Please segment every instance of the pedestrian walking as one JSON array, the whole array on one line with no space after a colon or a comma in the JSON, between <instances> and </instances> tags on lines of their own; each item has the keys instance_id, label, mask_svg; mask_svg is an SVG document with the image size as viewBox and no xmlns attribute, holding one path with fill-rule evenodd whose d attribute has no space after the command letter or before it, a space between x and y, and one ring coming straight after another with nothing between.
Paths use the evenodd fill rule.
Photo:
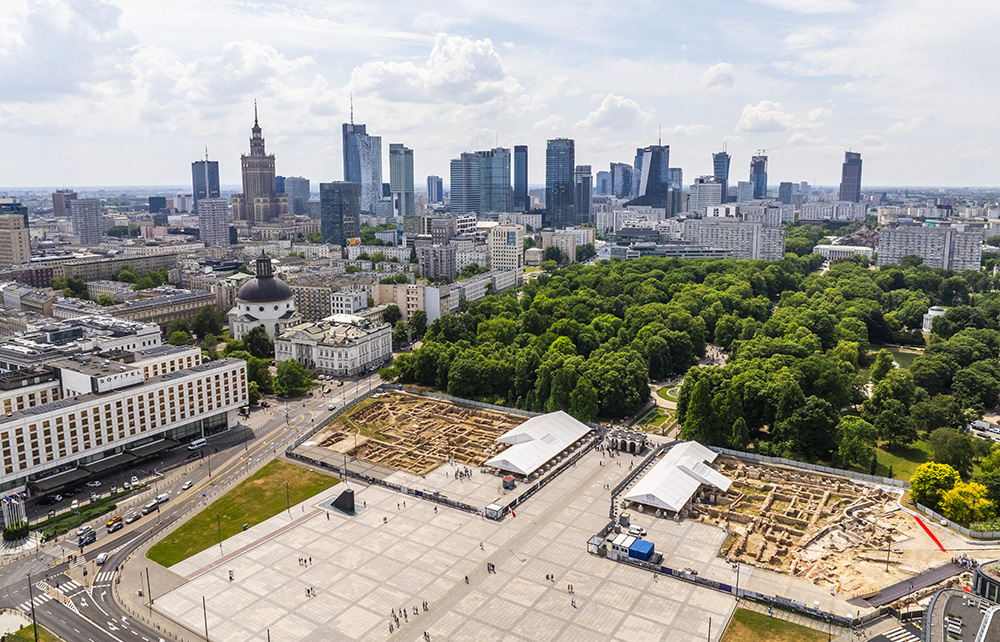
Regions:
<instances>
[{"instance_id":1,"label":"pedestrian walking","mask_svg":"<svg viewBox=\"0 0 1000 642\"><path fill-rule=\"evenodd\" d=\"M480 542L480 546L481 550L484 550L484 547L483 542Z\"/></svg>"},{"instance_id":2,"label":"pedestrian walking","mask_svg":"<svg viewBox=\"0 0 1000 642\"><path fill-rule=\"evenodd\" d=\"M310 566L312 563L312 558L310 557L308 559L309 561Z\"/></svg>"},{"instance_id":3,"label":"pedestrian walking","mask_svg":"<svg viewBox=\"0 0 1000 642\"><path fill-rule=\"evenodd\" d=\"M571 599L571 604L574 609L578 608L577 607L575 600L576 599Z\"/></svg>"}]
</instances>

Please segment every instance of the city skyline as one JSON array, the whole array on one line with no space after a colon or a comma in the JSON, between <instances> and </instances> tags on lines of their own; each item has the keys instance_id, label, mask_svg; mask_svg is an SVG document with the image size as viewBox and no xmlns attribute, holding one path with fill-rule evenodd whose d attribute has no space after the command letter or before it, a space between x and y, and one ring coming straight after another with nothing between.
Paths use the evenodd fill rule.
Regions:
<instances>
[{"instance_id":1,"label":"city skyline","mask_svg":"<svg viewBox=\"0 0 1000 642\"><path fill-rule=\"evenodd\" d=\"M712 173L711 155L725 143L733 161L733 183L756 149L769 147L769 174L773 180L837 185L845 149L865 155L865 185L932 186L991 186L1000 163L982 142L998 130L988 110L994 88L977 73L996 47L986 35L1000 8L970 1L951 11L920 1L901 14L883 1L861 5L849 0L733 2L722 15L710 7L685 6L660 19L639 7L616 12L576 10L557 20L547 10L458 6L431 11L406 6L353 15L350 26L336 21L344 8L298 0L264 6L182 0L168 7L146 6L130 0L41 3L11 2L0 8L0 29L11 35L0 55L6 147L23 151L0 166L5 188L51 185L172 185L185 183L190 166L208 144L226 186L239 182L238 161L255 97L283 174L305 176L316 182L342 179L340 127L350 120L350 93L354 95L354 119L383 141L383 156L392 142L404 142L415 151L415 176L447 175L448 161L464 151L527 144L531 185L543 183L545 140L562 137L575 139L578 159L598 171L631 158L630 150L658 142L672 146L673 164L693 176ZM963 119L950 119L950 99L938 88L959 83L977 87L977 99L963 104ZM919 162L925 157L949 158L947 165ZM711 20L714 29L690 29Z\"/></svg>"}]
</instances>

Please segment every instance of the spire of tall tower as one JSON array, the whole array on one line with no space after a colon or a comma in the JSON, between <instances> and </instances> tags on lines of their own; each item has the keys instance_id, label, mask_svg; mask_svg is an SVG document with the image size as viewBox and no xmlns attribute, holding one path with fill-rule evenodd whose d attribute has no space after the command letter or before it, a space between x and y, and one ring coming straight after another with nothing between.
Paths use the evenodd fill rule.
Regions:
<instances>
[{"instance_id":1,"label":"spire of tall tower","mask_svg":"<svg viewBox=\"0 0 1000 642\"><path fill-rule=\"evenodd\" d=\"M258 124L257 103L256 98L254 101L254 106L255 120L254 125L257 126Z\"/></svg>"},{"instance_id":2,"label":"spire of tall tower","mask_svg":"<svg viewBox=\"0 0 1000 642\"><path fill-rule=\"evenodd\" d=\"M207 145L205 147L205 157L206 163L209 159L209 155Z\"/></svg>"},{"instance_id":3,"label":"spire of tall tower","mask_svg":"<svg viewBox=\"0 0 1000 642\"><path fill-rule=\"evenodd\" d=\"M662 126L658 124L658 145L662 145Z\"/></svg>"}]
</instances>

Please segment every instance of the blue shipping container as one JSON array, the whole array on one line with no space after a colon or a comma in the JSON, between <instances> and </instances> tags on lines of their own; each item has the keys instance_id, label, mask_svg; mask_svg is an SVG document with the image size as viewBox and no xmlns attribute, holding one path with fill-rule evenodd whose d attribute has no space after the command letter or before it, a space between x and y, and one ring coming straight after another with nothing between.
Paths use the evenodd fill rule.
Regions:
<instances>
[{"instance_id":1,"label":"blue shipping container","mask_svg":"<svg viewBox=\"0 0 1000 642\"><path fill-rule=\"evenodd\" d=\"M643 561L649 561L654 553L654 544L648 540L637 539L631 546L629 549L629 557Z\"/></svg>"}]
</instances>

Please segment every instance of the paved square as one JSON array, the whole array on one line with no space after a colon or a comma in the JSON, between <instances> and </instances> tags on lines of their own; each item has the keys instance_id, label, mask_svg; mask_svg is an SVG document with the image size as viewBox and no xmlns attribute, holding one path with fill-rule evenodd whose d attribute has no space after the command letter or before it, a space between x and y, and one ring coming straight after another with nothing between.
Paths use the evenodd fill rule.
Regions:
<instances>
[{"instance_id":1,"label":"paved square","mask_svg":"<svg viewBox=\"0 0 1000 642\"><path fill-rule=\"evenodd\" d=\"M669 578L655 579L650 573L587 554L586 541L608 521L608 491L628 470L623 467L598 465L603 455L593 451L517 510L517 516L499 524L423 501L378 487L354 486L357 502L367 502L367 508L354 518L322 509L318 504L343 490L340 485L223 543L224 558L216 546L170 568L190 581L156 600L156 608L196 631L204 629L201 599L206 595L210 638L221 641L264 640L269 628L273 640L420 640L426 630L433 640L609 641L705 639L712 619L712 640L718 640L735 604L731 596ZM665 556L664 564L676 568L689 567L731 583L734 574L726 562L714 557L726 535L716 527L636 515ZM388 631L394 609L410 610L392 634ZM494 490L496 477L476 473L472 481ZM740 586L752 588L757 573L744 572ZM793 578L780 578L806 591L810 585ZM496 574L486 573L487 561L496 564ZM419 607L424 599L431 605L427 613ZM299 558L311 558L312 564L299 564ZM567 584L574 584L574 595L567 594Z\"/></svg>"}]
</instances>

